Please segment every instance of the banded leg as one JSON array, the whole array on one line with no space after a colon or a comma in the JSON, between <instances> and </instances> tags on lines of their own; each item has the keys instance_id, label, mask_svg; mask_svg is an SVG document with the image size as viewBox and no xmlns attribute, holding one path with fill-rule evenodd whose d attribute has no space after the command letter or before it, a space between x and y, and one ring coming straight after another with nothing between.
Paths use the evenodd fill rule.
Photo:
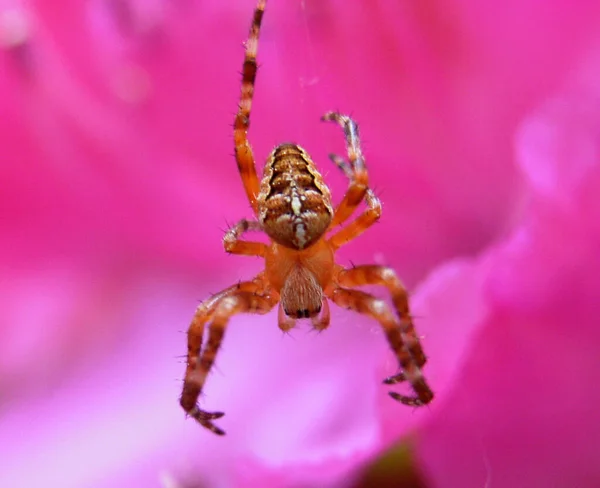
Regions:
<instances>
[{"instance_id":1,"label":"banded leg","mask_svg":"<svg viewBox=\"0 0 600 488\"><path fill-rule=\"evenodd\" d=\"M400 328L405 338L404 343L416 363L417 367L422 368L425 364L427 359L424 353L418 337L416 333L410 312L407 291L392 268L374 265L365 265L341 270L337 276L337 281L341 286L353 288L358 286L371 285L381 285L388 289L396 312L400 322ZM404 373L402 372L385 380L385 384L394 384L405 380Z\"/></svg>"},{"instance_id":2,"label":"banded leg","mask_svg":"<svg viewBox=\"0 0 600 488\"><path fill-rule=\"evenodd\" d=\"M255 10L248 38L245 44L245 54L242 72L242 82L239 108L234 121L234 139L235 157L245 190L250 203L255 214L257 213L257 203L256 198L259 192L259 182L252 149L247 137L257 69L256 57L261 23L265 8L266 0L259 0Z\"/></svg>"},{"instance_id":3,"label":"banded leg","mask_svg":"<svg viewBox=\"0 0 600 488\"><path fill-rule=\"evenodd\" d=\"M381 325L391 348L394 352L406 379L410 384L416 395L412 396L403 395L396 392L388 392L391 397L406 405L419 406L427 404L432 400L434 395L427 383L415 359L411 354L406 345L410 340L385 302L367 293L357 290L351 290L339 287L329 291L328 295L338 306L356 311L363 314L368 315L377 320Z\"/></svg>"},{"instance_id":4,"label":"banded leg","mask_svg":"<svg viewBox=\"0 0 600 488\"><path fill-rule=\"evenodd\" d=\"M368 188L368 175L361 149L358 126L354 120L347 116L334 112L329 112L322 117L322 121L331 121L335 122L342 127L346 138L346 142L349 164L345 170L339 163L342 159L335 155L330 155L330 157L337 165L341 167L350 180L349 186L344 197L336 209L330 227L331 228L341 224L349 218L364 198Z\"/></svg>"},{"instance_id":5,"label":"banded leg","mask_svg":"<svg viewBox=\"0 0 600 488\"><path fill-rule=\"evenodd\" d=\"M242 294L249 294L254 295L261 292L264 287L260 275L253 281L240 283L226 289L214 295L199 305L196 311L187 333L187 339L188 345L186 370L183 389L180 399L180 404L189 415L194 408L200 392L196 387L194 376L199 368L199 357L203 342L203 337L205 324L211 320L218 306L225 298ZM203 425L211 420L210 415L205 412L199 415L198 421Z\"/></svg>"},{"instance_id":6,"label":"banded leg","mask_svg":"<svg viewBox=\"0 0 600 488\"><path fill-rule=\"evenodd\" d=\"M365 198L367 207L363 213L348 225L340 229L328 239L329 245L335 250L359 236L380 219L382 210L382 206L379 199L369 187L365 194Z\"/></svg>"},{"instance_id":7,"label":"banded leg","mask_svg":"<svg viewBox=\"0 0 600 488\"><path fill-rule=\"evenodd\" d=\"M264 257L268 247L264 244L259 242L243 241L241 238L245 232L252 231L261 231L262 229L259 223L255 221L250 221L243 219L228 230L223 239L223 244L226 252L233 254L256 256Z\"/></svg>"}]
</instances>

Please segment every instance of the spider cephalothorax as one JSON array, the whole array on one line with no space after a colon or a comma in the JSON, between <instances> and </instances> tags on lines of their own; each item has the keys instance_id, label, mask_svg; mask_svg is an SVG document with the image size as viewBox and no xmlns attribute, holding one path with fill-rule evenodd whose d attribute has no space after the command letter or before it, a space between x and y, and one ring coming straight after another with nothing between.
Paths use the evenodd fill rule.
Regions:
<instances>
[{"instance_id":1,"label":"spider cephalothorax","mask_svg":"<svg viewBox=\"0 0 600 488\"><path fill-rule=\"evenodd\" d=\"M252 150L247 136L256 72L256 58L260 25L267 0L259 0L246 44L240 106L234 122L235 155L245 190L257 220L242 220L228 231L224 238L224 249L230 253L263 257L265 261L265 269L251 280L234 285L209 298L198 307L188 331L187 367L180 402L184 410L202 425L220 436L225 432L213 424L213 420L224 415L220 412L205 412L198 407L197 402L222 340L226 326L231 316L242 312L264 314L279 304L278 325L284 332L294 327L297 319L310 318L315 329L324 330L330 323L328 299L342 307L373 317L381 324L390 346L397 358L401 372L384 380L387 385L407 381L415 392L415 397L392 392L389 396L407 405L418 406L431 402L433 395L421 372L426 359L413 326L405 290L393 269L376 265L362 265L347 269L335 263L334 254L338 248L361 234L380 218L381 203L368 186L368 176L361 150L357 124L348 116L331 112L321 118L338 124L344 130L349 161L332 154L331 159L349 179L349 187L340 203L333 209L330 191L309 155L297 144L282 144L276 147L267 159L262 180L258 179ZM394 313L384 300L353 288L364 285L380 285L388 288L394 308ZM242 240L242 235L248 231L265 232L271 244ZM347 221L364 199L368 208L346 227L333 230ZM204 327L208 324L208 338L203 345Z\"/></svg>"}]
</instances>

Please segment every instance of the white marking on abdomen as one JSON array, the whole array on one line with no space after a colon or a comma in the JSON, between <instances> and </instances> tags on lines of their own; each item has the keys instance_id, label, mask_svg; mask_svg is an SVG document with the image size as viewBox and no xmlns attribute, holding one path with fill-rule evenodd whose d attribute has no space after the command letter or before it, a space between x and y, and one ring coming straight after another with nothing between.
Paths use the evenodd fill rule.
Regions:
<instances>
[{"instance_id":1,"label":"white marking on abdomen","mask_svg":"<svg viewBox=\"0 0 600 488\"><path fill-rule=\"evenodd\" d=\"M299 199L297 194L294 194L291 201L291 207L293 212L295 216L300 216L302 207L300 199Z\"/></svg>"},{"instance_id":2,"label":"white marking on abdomen","mask_svg":"<svg viewBox=\"0 0 600 488\"><path fill-rule=\"evenodd\" d=\"M306 242L306 235L305 228L303 223L300 223L296 224L295 232L296 238L298 242L298 247L303 248Z\"/></svg>"}]
</instances>

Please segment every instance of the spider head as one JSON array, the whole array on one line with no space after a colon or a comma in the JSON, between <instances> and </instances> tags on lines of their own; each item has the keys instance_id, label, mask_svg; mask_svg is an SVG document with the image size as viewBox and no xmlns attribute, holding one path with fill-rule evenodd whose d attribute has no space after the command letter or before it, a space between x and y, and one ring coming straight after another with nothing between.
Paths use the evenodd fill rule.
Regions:
<instances>
[{"instance_id":1,"label":"spider head","mask_svg":"<svg viewBox=\"0 0 600 488\"><path fill-rule=\"evenodd\" d=\"M295 318L312 318L320 313L323 299L322 294L322 290L314 275L304 267L300 266L296 266L290 272L281 291L281 304L286 315Z\"/></svg>"}]
</instances>

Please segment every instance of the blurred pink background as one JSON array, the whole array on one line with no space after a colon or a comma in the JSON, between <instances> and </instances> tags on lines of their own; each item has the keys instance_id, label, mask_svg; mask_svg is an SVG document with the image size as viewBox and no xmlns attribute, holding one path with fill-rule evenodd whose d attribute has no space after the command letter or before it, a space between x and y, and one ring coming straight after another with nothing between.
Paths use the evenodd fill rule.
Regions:
<instances>
[{"instance_id":1,"label":"blurred pink background","mask_svg":"<svg viewBox=\"0 0 600 488\"><path fill-rule=\"evenodd\" d=\"M600 231L600 4L596 1L415 1L269 0L258 55L260 64L250 134L259 168L273 145L288 140L304 145L318 163L339 202L347 184L325 155L345 150L339 129L319 123L319 116L332 109L350 113L359 121L372 185L385 204L381 223L339 253L339 263L383 263L394 267L411 290L417 325L430 361L424 370L437 395L432 407L414 411L390 400L380 380L396 371L378 324L336 309L329 330L315 335L303 322L288 338L276 327L276 316L239 316L232 320L202 403L209 410L223 410L226 438L217 438L185 417L178 404L186 347L185 331L197 304L214 292L262 269L259 260L225 255L220 241L227 225L251 214L233 158L231 122L238 102L241 61L255 0L99 0L55 2L0 0L0 486L115 487L351 487L359 471L386 448L410 435L416 468L431 487L594 487L600 485L599 317Z\"/></svg>"}]
</instances>

